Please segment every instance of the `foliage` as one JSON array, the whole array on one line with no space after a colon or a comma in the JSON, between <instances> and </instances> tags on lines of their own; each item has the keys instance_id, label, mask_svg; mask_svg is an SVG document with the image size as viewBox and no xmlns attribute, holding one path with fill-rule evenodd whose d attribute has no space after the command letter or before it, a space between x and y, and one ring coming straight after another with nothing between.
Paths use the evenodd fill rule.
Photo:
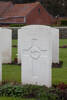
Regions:
<instances>
[{"instance_id":1,"label":"foliage","mask_svg":"<svg viewBox=\"0 0 67 100\"><path fill-rule=\"evenodd\" d=\"M67 20L61 20L61 25L63 26L67 26Z\"/></svg>"},{"instance_id":2,"label":"foliage","mask_svg":"<svg viewBox=\"0 0 67 100\"><path fill-rule=\"evenodd\" d=\"M59 89L51 88L50 89L44 86L30 85L19 85L5 84L6 85L1 85L0 88L0 96L6 96L11 97L15 97L28 98L37 98L39 100L63 100L64 99L63 94Z\"/></svg>"},{"instance_id":3,"label":"foliage","mask_svg":"<svg viewBox=\"0 0 67 100\"><path fill-rule=\"evenodd\" d=\"M25 26L25 24L11 24L10 27L20 27Z\"/></svg>"}]
</instances>

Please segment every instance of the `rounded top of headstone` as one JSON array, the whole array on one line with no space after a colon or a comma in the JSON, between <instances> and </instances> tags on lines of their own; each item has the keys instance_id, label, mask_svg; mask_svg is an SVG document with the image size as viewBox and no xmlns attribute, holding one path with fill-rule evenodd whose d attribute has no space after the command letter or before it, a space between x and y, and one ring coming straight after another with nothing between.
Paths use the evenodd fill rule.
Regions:
<instances>
[{"instance_id":1,"label":"rounded top of headstone","mask_svg":"<svg viewBox=\"0 0 67 100\"><path fill-rule=\"evenodd\" d=\"M23 29L28 28L43 28L47 29L52 27L45 25L28 25L20 28L22 29L25 28Z\"/></svg>"}]
</instances>

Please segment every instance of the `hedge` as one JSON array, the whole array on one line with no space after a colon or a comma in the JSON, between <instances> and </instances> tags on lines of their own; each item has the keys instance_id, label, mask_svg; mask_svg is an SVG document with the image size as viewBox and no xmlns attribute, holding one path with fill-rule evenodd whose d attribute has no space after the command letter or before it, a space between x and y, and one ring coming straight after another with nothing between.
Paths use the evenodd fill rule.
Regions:
<instances>
[{"instance_id":1,"label":"hedge","mask_svg":"<svg viewBox=\"0 0 67 100\"><path fill-rule=\"evenodd\" d=\"M63 26L67 26L67 20L61 20L61 25Z\"/></svg>"},{"instance_id":2,"label":"hedge","mask_svg":"<svg viewBox=\"0 0 67 100\"><path fill-rule=\"evenodd\" d=\"M6 96L11 97L15 97L28 98L36 98L38 100L64 100L63 94L59 89L51 88L48 89L48 88L44 86L30 85L17 85L7 84L5 85L1 85L0 88L0 96Z\"/></svg>"},{"instance_id":3,"label":"hedge","mask_svg":"<svg viewBox=\"0 0 67 100\"><path fill-rule=\"evenodd\" d=\"M11 24L10 27L20 27L25 26L25 24Z\"/></svg>"}]
</instances>

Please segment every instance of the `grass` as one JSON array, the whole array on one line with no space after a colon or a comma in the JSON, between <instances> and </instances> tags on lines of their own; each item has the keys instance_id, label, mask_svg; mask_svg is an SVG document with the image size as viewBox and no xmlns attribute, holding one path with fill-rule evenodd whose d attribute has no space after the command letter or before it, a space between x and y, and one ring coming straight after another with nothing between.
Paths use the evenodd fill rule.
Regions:
<instances>
[{"instance_id":1,"label":"grass","mask_svg":"<svg viewBox=\"0 0 67 100\"><path fill-rule=\"evenodd\" d=\"M32 98L30 99L29 98L27 99L18 98L10 97L0 97L0 100L35 100L37 100Z\"/></svg>"},{"instance_id":2,"label":"grass","mask_svg":"<svg viewBox=\"0 0 67 100\"><path fill-rule=\"evenodd\" d=\"M17 45L17 40L12 40L12 45Z\"/></svg>"},{"instance_id":3,"label":"grass","mask_svg":"<svg viewBox=\"0 0 67 100\"><path fill-rule=\"evenodd\" d=\"M5 65L7 64L3 65L3 70L2 68L3 72L2 76L3 80L13 81L20 82L21 82L21 66L17 65Z\"/></svg>"},{"instance_id":4,"label":"grass","mask_svg":"<svg viewBox=\"0 0 67 100\"><path fill-rule=\"evenodd\" d=\"M53 68L52 71L52 82L53 84L57 84L61 82L63 82L67 84L67 48L62 48L58 49L60 50L60 57L59 55L61 61L62 59L63 62L63 67L61 68ZM14 80L20 82L21 81L21 77L20 79L21 75L21 67L17 65L3 65L3 80ZM17 52L17 48L13 48L12 50L14 51L12 51L13 57L12 55L12 59L13 61L16 56ZM60 43L59 41L60 45L60 46L65 45L67 44L67 39L60 39ZM17 45L17 41L15 40L13 40L13 45Z\"/></svg>"},{"instance_id":5,"label":"grass","mask_svg":"<svg viewBox=\"0 0 67 100\"><path fill-rule=\"evenodd\" d=\"M66 67L67 69L67 48L60 48L60 60L64 61L63 62L63 67Z\"/></svg>"},{"instance_id":6,"label":"grass","mask_svg":"<svg viewBox=\"0 0 67 100\"><path fill-rule=\"evenodd\" d=\"M17 59L17 48L12 48L12 60L13 62L16 57Z\"/></svg>"},{"instance_id":7,"label":"grass","mask_svg":"<svg viewBox=\"0 0 67 100\"><path fill-rule=\"evenodd\" d=\"M67 39L60 39L59 44L61 45L59 46L67 45Z\"/></svg>"},{"instance_id":8,"label":"grass","mask_svg":"<svg viewBox=\"0 0 67 100\"><path fill-rule=\"evenodd\" d=\"M53 68L52 71L52 83L55 84L63 83L67 84L67 68L63 67L64 68Z\"/></svg>"}]
</instances>

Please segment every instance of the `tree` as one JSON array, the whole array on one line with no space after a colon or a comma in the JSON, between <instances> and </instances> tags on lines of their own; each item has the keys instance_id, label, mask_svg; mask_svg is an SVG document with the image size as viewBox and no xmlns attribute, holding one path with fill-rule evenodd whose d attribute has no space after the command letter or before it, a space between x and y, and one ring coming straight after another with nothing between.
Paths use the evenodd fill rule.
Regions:
<instances>
[{"instance_id":1,"label":"tree","mask_svg":"<svg viewBox=\"0 0 67 100\"><path fill-rule=\"evenodd\" d=\"M58 16L64 16L65 15L64 10L64 5L65 7L64 0L42 0L42 3L44 7L48 10L48 12L54 16L60 15Z\"/></svg>"}]
</instances>

